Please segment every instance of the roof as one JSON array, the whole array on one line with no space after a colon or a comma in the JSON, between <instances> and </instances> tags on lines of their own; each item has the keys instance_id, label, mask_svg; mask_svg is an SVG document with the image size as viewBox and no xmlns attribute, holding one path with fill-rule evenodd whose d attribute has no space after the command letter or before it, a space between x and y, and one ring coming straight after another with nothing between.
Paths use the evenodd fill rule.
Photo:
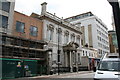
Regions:
<instances>
[{"instance_id":1,"label":"roof","mask_svg":"<svg viewBox=\"0 0 120 80\"><path fill-rule=\"evenodd\" d=\"M112 33L111 32L115 33L116 31L113 30L109 30L108 33Z\"/></svg>"},{"instance_id":2,"label":"roof","mask_svg":"<svg viewBox=\"0 0 120 80\"><path fill-rule=\"evenodd\" d=\"M75 17L82 15L87 14L89 13L93 15L92 12L89 11L89 12L84 13L76 15L76 16L69 17L65 19L63 20L65 20Z\"/></svg>"},{"instance_id":3,"label":"roof","mask_svg":"<svg viewBox=\"0 0 120 80\"><path fill-rule=\"evenodd\" d=\"M45 12L47 13L43 15L39 15L35 13L32 13L31 16L32 17L40 19L40 20L47 19L52 21L58 25L62 25L64 28L68 28L74 31L74 32L82 34L83 33L79 30L81 29L77 29L80 27L77 26L72 24L72 23L64 21L62 18L57 17L57 16L52 14L48 12Z\"/></svg>"},{"instance_id":4,"label":"roof","mask_svg":"<svg viewBox=\"0 0 120 80\"><path fill-rule=\"evenodd\" d=\"M110 53L106 55L106 57L111 58L115 57L113 58L118 57L119 57L119 54L117 53Z\"/></svg>"},{"instance_id":5,"label":"roof","mask_svg":"<svg viewBox=\"0 0 120 80\"><path fill-rule=\"evenodd\" d=\"M120 62L119 54L117 53L108 53L106 54L105 54L102 60L103 61L118 61L119 60Z\"/></svg>"},{"instance_id":6,"label":"roof","mask_svg":"<svg viewBox=\"0 0 120 80\"><path fill-rule=\"evenodd\" d=\"M120 61L120 58L106 58L101 61Z\"/></svg>"}]
</instances>

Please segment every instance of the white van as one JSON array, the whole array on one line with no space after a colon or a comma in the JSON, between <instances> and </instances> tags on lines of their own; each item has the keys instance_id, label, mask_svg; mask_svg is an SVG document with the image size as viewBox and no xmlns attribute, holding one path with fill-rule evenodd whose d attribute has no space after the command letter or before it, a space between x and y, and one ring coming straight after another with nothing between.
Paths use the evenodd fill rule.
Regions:
<instances>
[{"instance_id":1,"label":"white van","mask_svg":"<svg viewBox=\"0 0 120 80\"><path fill-rule=\"evenodd\" d=\"M107 79L116 80L120 80L120 58L117 58L119 57L114 55L112 58L112 56L108 56L108 54L106 58L105 56L100 62L95 73L94 80L97 80L101 79L99 80L103 79Z\"/></svg>"}]
</instances>

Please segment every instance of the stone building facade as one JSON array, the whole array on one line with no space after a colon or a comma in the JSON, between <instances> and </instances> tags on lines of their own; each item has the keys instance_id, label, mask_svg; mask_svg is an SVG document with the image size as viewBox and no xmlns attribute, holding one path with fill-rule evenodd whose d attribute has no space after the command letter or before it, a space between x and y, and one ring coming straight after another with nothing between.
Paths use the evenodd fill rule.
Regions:
<instances>
[{"instance_id":1,"label":"stone building facade","mask_svg":"<svg viewBox=\"0 0 120 80\"><path fill-rule=\"evenodd\" d=\"M80 56L79 55L81 51L81 34L82 34L79 27L66 22L61 18L58 17L54 14L52 14L46 11L47 4L45 1L42 5L41 3L42 7L42 11L40 15L33 13L30 15L33 17L38 18L43 21L43 31L42 40L46 41L48 44L48 46L44 47L50 49L53 51L49 53L49 64L50 70L53 69L58 68L58 66L62 68L63 67L70 68L70 70L67 70L73 72L74 67L75 69L79 67L80 60L79 62L78 60Z\"/></svg>"}]
</instances>

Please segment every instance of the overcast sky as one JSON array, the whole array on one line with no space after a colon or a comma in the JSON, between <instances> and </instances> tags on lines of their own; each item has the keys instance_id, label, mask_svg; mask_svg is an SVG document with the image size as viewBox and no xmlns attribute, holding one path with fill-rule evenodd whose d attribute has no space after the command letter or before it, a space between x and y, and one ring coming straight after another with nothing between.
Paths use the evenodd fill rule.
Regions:
<instances>
[{"instance_id":1,"label":"overcast sky","mask_svg":"<svg viewBox=\"0 0 120 80\"><path fill-rule=\"evenodd\" d=\"M19 12L23 13L27 15L29 15L33 12L39 14L41 13L41 3L45 2L49 3L47 5L47 12L54 13L52 14L56 13L57 16L61 18L61 17L65 18L73 16L84 13L90 11L103 21L107 26L109 30L112 30L112 26L111 25L112 21L111 19L112 13L112 9L111 5L106 1L108 0L16 0L15 6L15 10Z\"/></svg>"}]
</instances>

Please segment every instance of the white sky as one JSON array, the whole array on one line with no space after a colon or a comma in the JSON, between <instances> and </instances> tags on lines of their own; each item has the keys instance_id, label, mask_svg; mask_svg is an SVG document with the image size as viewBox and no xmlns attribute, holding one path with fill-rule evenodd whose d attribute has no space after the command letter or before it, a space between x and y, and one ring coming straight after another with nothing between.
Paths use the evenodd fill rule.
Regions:
<instances>
[{"instance_id":1,"label":"white sky","mask_svg":"<svg viewBox=\"0 0 120 80\"><path fill-rule=\"evenodd\" d=\"M110 4L109 4L107 0L16 0L15 6L15 10L19 12L23 13L27 15L29 15L33 12L39 14L41 13L41 3L45 2L49 3L47 5L47 11L51 13L56 13L57 16L61 18L61 17L65 18L73 16L84 13L90 11L103 21L107 26L109 30L112 30L112 25L111 27L112 19L111 20L112 12L112 8Z\"/></svg>"}]
</instances>

